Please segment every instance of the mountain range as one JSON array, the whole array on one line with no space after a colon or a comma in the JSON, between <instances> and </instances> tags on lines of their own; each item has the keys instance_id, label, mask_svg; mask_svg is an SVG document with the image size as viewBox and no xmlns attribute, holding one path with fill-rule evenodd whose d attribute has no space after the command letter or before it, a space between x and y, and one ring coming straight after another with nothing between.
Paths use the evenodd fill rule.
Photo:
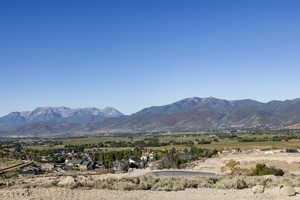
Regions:
<instances>
[{"instance_id":1,"label":"mountain range","mask_svg":"<svg viewBox=\"0 0 300 200\"><path fill-rule=\"evenodd\" d=\"M251 128L282 128L300 123L300 99L281 101L273 101L266 103L264 103L249 99L232 101L210 97L206 98L192 97L194 98L187 98L171 104L163 106L158 106L146 108L134 114L118 119L106 119L90 122L86 124L86 128L90 131L94 130L103 130L152 131L193 131L206 129L223 129L238 128L242 129Z\"/></svg>"},{"instance_id":2,"label":"mountain range","mask_svg":"<svg viewBox=\"0 0 300 200\"><path fill-rule=\"evenodd\" d=\"M4 135L36 135L49 135L80 134L115 132L128 132L181 131L195 131L213 129L230 129L234 128L239 129L258 128L262 129L295 128L300 126L300 99L281 101L273 101L265 103L249 99L233 101L211 97L205 98L194 97L184 99L168 105L149 107L131 115L124 115L115 109L111 108L107 108L102 110L93 108L91 109L71 109L63 107L55 108L39 108L31 112L16 112L0 118L0 129Z\"/></svg>"},{"instance_id":3,"label":"mountain range","mask_svg":"<svg viewBox=\"0 0 300 200\"><path fill-rule=\"evenodd\" d=\"M119 117L124 115L116 109L111 107L107 107L103 109L93 108L85 108L73 109L66 107L39 107L32 111L18 112L12 112L5 116L0 118L0 130L11 130L17 127L35 124L52 123L60 124L73 123L84 123L93 120L98 120L104 118Z\"/></svg>"}]
</instances>

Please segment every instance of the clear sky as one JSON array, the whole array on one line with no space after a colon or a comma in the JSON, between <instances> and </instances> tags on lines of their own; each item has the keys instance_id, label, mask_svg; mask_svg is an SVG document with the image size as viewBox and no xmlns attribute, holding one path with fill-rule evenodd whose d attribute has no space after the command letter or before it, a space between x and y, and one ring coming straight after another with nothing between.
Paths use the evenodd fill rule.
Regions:
<instances>
[{"instance_id":1,"label":"clear sky","mask_svg":"<svg viewBox=\"0 0 300 200\"><path fill-rule=\"evenodd\" d=\"M127 114L133 113L147 106L168 104L183 98L196 96L201 97L213 96L218 98L235 99L251 98L262 101L292 99L300 96L300 1L296 0L283 1L279 0L186 0L88 0L51 0L47 1L35 0L2 0L0 7L0 116L12 111L29 110L39 106L100 107L112 106Z\"/></svg>"}]
</instances>

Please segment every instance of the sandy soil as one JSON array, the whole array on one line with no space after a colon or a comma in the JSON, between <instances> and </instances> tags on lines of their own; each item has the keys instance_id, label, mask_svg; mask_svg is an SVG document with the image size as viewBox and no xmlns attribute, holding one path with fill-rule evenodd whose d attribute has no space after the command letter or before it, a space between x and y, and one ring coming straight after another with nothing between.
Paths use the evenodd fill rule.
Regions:
<instances>
[{"instance_id":1,"label":"sandy soil","mask_svg":"<svg viewBox=\"0 0 300 200\"><path fill-rule=\"evenodd\" d=\"M293 200L300 199L299 195L293 197L289 197L283 194L280 194L279 189L276 188L267 190L261 194L253 194L250 189L242 190L227 190L205 189L190 190L174 192L163 192L141 191L118 191L98 190L94 190L74 189L74 190L63 188L37 188L33 189L20 189L10 190L4 189L0 190L0 196L1 200L155 200L159 199L166 200L180 200L184 199L193 200L214 200L218 199L223 200L230 200L234 199L239 200L285 200ZM296 190L299 191L300 187Z\"/></svg>"}]
</instances>

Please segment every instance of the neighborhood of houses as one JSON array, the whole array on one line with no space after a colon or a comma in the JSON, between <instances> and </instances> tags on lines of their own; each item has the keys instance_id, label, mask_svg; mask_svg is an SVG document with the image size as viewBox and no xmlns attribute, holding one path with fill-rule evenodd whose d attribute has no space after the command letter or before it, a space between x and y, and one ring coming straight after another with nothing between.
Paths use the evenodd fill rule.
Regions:
<instances>
[{"instance_id":1,"label":"neighborhood of houses","mask_svg":"<svg viewBox=\"0 0 300 200\"><path fill-rule=\"evenodd\" d=\"M40 145L45 144L49 145L49 141L31 141L26 143L24 142L20 143L13 141L8 141L0 143L0 159L9 158L17 160L22 160L22 163L17 163L16 165L0 169L0 174L12 169L16 170L18 175L35 175L49 173L56 173L61 174L78 171L82 172L86 171L109 172L122 172L127 171L132 168L139 168L137 169L145 168L149 166L157 166L156 163L150 161L157 161L159 157L159 152L145 151L139 148L136 154L135 152L135 148L126 152L122 151L117 152L96 149L91 151L85 151L79 148L66 148L46 150L29 150L26 147L36 143ZM271 154L279 152L290 153L300 153L299 149L263 150L256 148L246 149L233 148L229 149L225 149L217 151L218 154L225 154L250 153L257 152L261 154ZM176 152L176 159L191 161L194 157L192 150L188 152ZM207 149L202 149L202 153L201 156L207 158L211 151ZM57 144L51 141L51 144ZM175 166L173 165L165 165L168 166Z\"/></svg>"},{"instance_id":2,"label":"neighborhood of houses","mask_svg":"<svg viewBox=\"0 0 300 200\"><path fill-rule=\"evenodd\" d=\"M53 156L49 157L50 156L45 156L35 157L34 160L39 160L38 165L33 163L27 166L23 167L18 170L18 175L36 175L46 173L62 173L74 171L102 170L106 170L104 165L102 161L96 161L93 158L93 154L85 152L80 153L58 153ZM112 164L111 170L114 172L119 172L126 171L130 168L145 168L148 162L152 160L154 156L154 153L145 153L140 157L131 157L127 160L115 160Z\"/></svg>"},{"instance_id":3,"label":"neighborhood of houses","mask_svg":"<svg viewBox=\"0 0 300 200\"><path fill-rule=\"evenodd\" d=\"M18 175L34 175L48 173L63 173L81 171L91 171L89 170L108 172L117 172L126 171L130 168L145 168L148 164L148 162L154 159L155 152L144 151L139 149L137 153L134 151L137 149L128 150L127 154L125 155L117 151L96 150L88 151L84 151L84 149L74 147L68 148L39 150L31 149L30 147L38 145L39 146L48 146L61 144L57 141L38 139L31 139L9 140L7 139L0 142L0 163L4 160L8 161L11 160L16 160L20 161L13 165L5 168L0 168L0 174L1 174L15 169ZM101 155L107 156L109 157L101 157ZM101 158L99 160L99 154Z\"/></svg>"},{"instance_id":4,"label":"neighborhood of houses","mask_svg":"<svg viewBox=\"0 0 300 200\"><path fill-rule=\"evenodd\" d=\"M58 153L51 157L47 156L43 156L37 157L33 160L39 160L40 165L29 165L20 169L18 172L20 175L24 175L29 174L34 175L46 173L63 173L73 171L103 170L107 170L106 169L102 161L96 161L93 157L94 152L92 153L83 152L79 153L63 153ZM151 152L145 153L140 157L131 157L127 160L116 160L113 162L110 170L113 172L120 172L127 171L131 168L135 168L139 169L147 167L149 162L153 160L155 153ZM243 153L252 152L260 152L266 154L272 154L277 152L294 153L300 153L300 150L296 149L288 149L276 150L262 151L258 149L252 149L242 150L239 148L232 148L234 149L224 150L219 152L219 154L226 153L238 153L245 152ZM185 159L191 159L191 155L182 153L178 154L180 158Z\"/></svg>"}]
</instances>

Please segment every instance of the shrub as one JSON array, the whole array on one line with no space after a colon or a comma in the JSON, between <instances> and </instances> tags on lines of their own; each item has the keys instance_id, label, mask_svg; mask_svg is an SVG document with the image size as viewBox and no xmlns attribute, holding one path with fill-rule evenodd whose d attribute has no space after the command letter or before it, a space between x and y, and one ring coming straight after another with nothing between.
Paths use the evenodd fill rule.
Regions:
<instances>
[{"instance_id":1,"label":"shrub","mask_svg":"<svg viewBox=\"0 0 300 200\"><path fill-rule=\"evenodd\" d=\"M269 175L282 176L284 175L284 171L282 169L278 169L273 167L268 167L264 164L258 164L257 163L256 168L253 169L251 175L254 176L260 176Z\"/></svg>"},{"instance_id":2,"label":"shrub","mask_svg":"<svg viewBox=\"0 0 300 200\"><path fill-rule=\"evenodd\" d=\"M169 169L170 168L180 168L181 160L178 156L175 149L170 150L172 151L166 153L164 157L162 158L161 163L161 168L165 169L165 168Z\"/></svg>"},{"instance_id":3,"label":"shrub","mask_svg":"<svg viewBox=\"0 0 300 200\"><path fill-rule=\"evenodd\" d=\"M247 175L251 174L250 170L248 169L244 169L239 167L240 163L240 162L233 160L231 160L227 162L223 168L222 166L222 171L230 170L230 174L233 175Z\"/></svg>"},{"instance_id":4,"label":"shrub","mask_svg":"<svg viewBox=\"0 0 300 200\"><path fill-rule=\"evenodd\" d=\"M227 176L229 177L224 177L218 181L217 180L216 184L213 186L219 189L241 189L248 188L249 186L246 181L247 178L246 177L234 176L233 177Z\"/></svg>"},{"instance_id":5,"label":"shrub","mask_svg":"<svg viewBox=\"0 0 300 200\"><path fill-rule=\"evenodd\" d=\"M137 189L137 185L131 182L117 182L117 183L113 185L113 189L116 190L123 190L128 191L135 190Z\"/></svg>"},{"instance_id":6,"label":"shrub","mask_svg":"<svg viewBox=\"0 0 300 200\"><path fill-rule=\"evenodd\" d=\"M240 165L240 162L239 161L231 160L227 162L225 166L227 168L230 170L234 170L236 168Z\"/></svg>"},{"instance_id":7,"label":"shrub","mask_svg":"<svg viewBox=\"0 0 300 200\"><path fill-rule=\"evenodd\" d=\"M146 175L147 176L135 177L128 177L119 179L113 178L104 179L96 181L95 187L99 189L120 190L141 190L164 191L175 191L184 190L188 188L193 188L212 187L218 180L214 178L204 177L191 177L187 178L181 177L158 177Z\"/></svg>"}]
</instances>

